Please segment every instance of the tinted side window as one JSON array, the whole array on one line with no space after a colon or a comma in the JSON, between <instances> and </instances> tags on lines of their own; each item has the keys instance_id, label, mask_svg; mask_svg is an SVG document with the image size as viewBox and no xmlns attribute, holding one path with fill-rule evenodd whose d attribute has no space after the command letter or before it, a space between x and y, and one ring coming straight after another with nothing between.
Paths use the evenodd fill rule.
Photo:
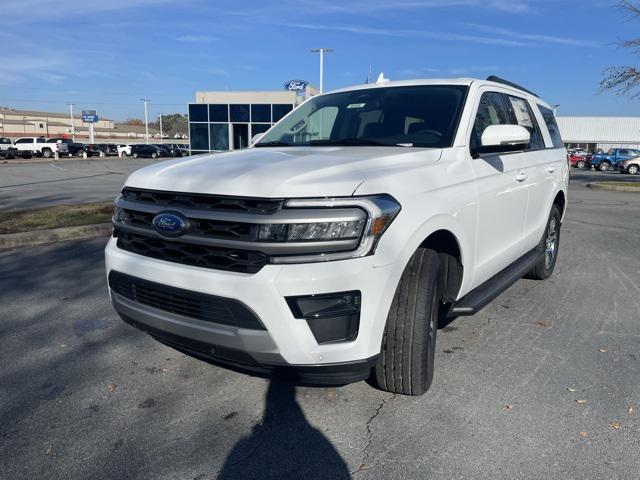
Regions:
<instances>
[{"instance_id":1,"label":"tinted side window","mask_svg":"<svg viewBox=\"0 0 640 480\"><path fill-rule=\"evenodd\" d=\"M509 114L503 100L503 95L495 92L487 92L482 95L479 105L470 141L470 145L472 149L479 146L483 132L488 127L492 125L506 125L510 124Z\"/></svg>"},{"instance_id":2,"label":"tinted side window","mask_svg":"<svg viewBox=\"0 0 640 480\"><path fill-rule=\"evenodd\" d=\"M554 148L560 148L564 146L561 136L553 111L541 105L537 105L539 110L542 115L551 137Z\"/></svg>"},{"instance_id":3,"label":"tinted side window","mask_svg":"<svg viewBox=\"0 0 640 480\"><path fill-rule=\"evenodd\" d=\"M19 144L26 143L33 143L33 140L28 138L23 138L25 139L19 139L14 143L21 143Z\"/></svg>"},{"instance_id":4,"label":"tinted side window","mask_svg":"<svg viewBox=\"0 0 640 480\"><path fill-rule=\"evenodd\" d=\"M514 124L520 125L528 130L530 134L530 149L541 149L545 148L544 141L536 120L527 100L513 96L507 96L507 106L511 114L512 120L515 120Z\"/></svg>"}]
</instances>

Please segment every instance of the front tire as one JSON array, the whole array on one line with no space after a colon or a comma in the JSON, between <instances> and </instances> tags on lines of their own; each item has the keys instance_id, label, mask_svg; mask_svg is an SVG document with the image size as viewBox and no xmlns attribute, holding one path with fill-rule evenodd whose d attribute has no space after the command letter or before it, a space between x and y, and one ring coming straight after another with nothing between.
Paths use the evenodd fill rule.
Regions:
<instances>
[{"instance_id":1,"label":"front tire","mask_svg":"<svg viewBox=\"0 0 640 480\"><path fill-rule=\"evenodd\" d=\"M549 278L553 273L557 259L559 247L561 222L561 215L557 206L553 205L543 236L537 250L544 250L544 256L527 275L527 278L539 280L543 280Z\"/></svg>"},{"instance_id":2,"label":"front tire","mask_svg":"<svg viewBox=\"0 0 640 480\"><path fill-rule=\"evenodd\" d=\"M639 170L639 167L636 165L630 165L627 170L627 173L633 175L634 175L638 174Z\"/></svg>"},{"instance_id":3,"label":"front tire","mask_svg":"<svg viewBox=\"0 0 640 480\"><path fill-rule=\"evenodd\" d=\"M159 156L155 153L152 153L151 156L152 159L155 159Z\"/></svg>"},{"instance_id":4,"label":"front tire","mask_svg":"<svg viewBox=\"0 0 640 480\"><path fill-rule=\"evenodd\" d=\"M396 290L388 316L383 338L381 354L374 369L373 379L377 387L390 392L415 396L424 394L429 388L433 380L436 339L441 296L441 283L439 279L439 256L435 251L421 248L415 252L405 269Z\"/></svg>"},{"instance_id":5,"label":"front tire","mask_svg":"<svg viewBox=\"0 0 640 480\"><path fill-rule=\"evenodd\" d=\"M602 162L599 167L600 171L608 171L610 168L610 164L607 162Z\"/></svg>"},{"instance_id":6,"label":"front tire","mask_svg":"<svg viewBox=\"0 0 640 480\"><path fill-rule=\"evenodd\" d=\"M584 169L586 165L587 164L583 161L579 161L576 163L576 167L579 169Z\"/></svg>"},{"instance_id":7,"label":"front tire","mask_svg":"<svg viewBox=\"0 0 640 480\"><path fill-rule=\"evenodd\" d=\"M52 157L53 155L52 151L48 149L43 149L42 151L42 155L43 157L48 159Z\"/></svg>"}]
</instances>

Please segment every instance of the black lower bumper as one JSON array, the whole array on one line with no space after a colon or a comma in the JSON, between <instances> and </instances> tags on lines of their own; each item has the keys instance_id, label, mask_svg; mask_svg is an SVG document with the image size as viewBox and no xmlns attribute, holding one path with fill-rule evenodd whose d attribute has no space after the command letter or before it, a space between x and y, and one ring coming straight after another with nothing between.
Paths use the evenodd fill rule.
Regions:
<instances>
[{"instance_id":1,"label":"black lower bumper","mask_svg":"<svg viewBox=\"0 0 640 480\"><path fill-rule=\"evenodd\" d=\"M127 323L147 333L160 342L185 354L212 364L243 373L264 378L274 378L286 380L301 385L325 386L334 385L344 385L361 381L370 377L372 369L376 363L378 356L359 361L320 365L295 365L283 364L279 365L259 363L247 352L231 348L214 345L171 334L142 324L120 313L121 318Z\"/></svg>"}]
</instances>

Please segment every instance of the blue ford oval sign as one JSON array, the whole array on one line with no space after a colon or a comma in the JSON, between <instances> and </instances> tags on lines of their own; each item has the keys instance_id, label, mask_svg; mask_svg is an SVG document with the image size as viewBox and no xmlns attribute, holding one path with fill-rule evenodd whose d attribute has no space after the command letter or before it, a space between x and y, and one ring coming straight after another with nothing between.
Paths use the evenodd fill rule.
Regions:
<instances>
[{"instance_id":1,"label":"blue ford oval sign","mask_svg":"<svg viewBox=\"0 0 640 480\"><path fill-rule=\"evenodd\" d=\"M167 236L178 236L183 234L187 229L188 223L187 219L180 214L171 212L162 212L154 217L152 222L156 231L161 234Z\"/></svg>"},{"instance_id":2,"label":"blue ford oval sign","mask_svg":"<svg viewBox=\"0 0 640 480\"><path fill-rule=\"evenodd\" d=\"M291 80L284 83L284 89L288 91L293 91L298 92L305 91L308 85L310 85L311 84L307 81L303 80Z\"/></svg>"}]
</instances>

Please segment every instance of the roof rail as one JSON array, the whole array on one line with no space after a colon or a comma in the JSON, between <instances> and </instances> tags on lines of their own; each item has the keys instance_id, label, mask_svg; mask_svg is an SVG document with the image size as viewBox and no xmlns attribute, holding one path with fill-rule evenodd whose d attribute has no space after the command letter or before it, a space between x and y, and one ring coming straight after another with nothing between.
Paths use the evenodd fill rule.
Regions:
<instances>
[{"instance_id":1,"label":"roof rail","mask_svg":"<svg viewBox=\"0 0 640 480\"><path fill-rule=\"evenodd\" d=\"M487 77L486 81L491 81L497 83L499 83L513 87L539 98L539 96L535 93L515 83L509 81L497 76L493 75Z\"/></svg>"}]
</instances>

